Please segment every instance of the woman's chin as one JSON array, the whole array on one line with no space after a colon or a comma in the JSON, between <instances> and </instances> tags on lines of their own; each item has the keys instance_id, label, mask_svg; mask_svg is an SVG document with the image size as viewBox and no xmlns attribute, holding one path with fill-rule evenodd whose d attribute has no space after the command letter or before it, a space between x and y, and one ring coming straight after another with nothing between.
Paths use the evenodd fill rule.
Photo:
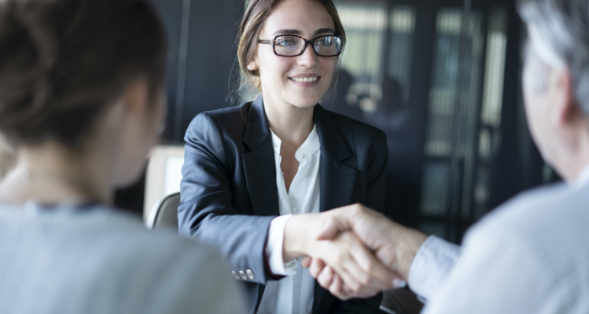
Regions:
<instances>
[{"instance_id":1,"label":"woman's chin","mask_svg":"<svg viewBox=\"0 0 589 314\"><path fill-rule=\"evenodd\" d=\"M294 106L303 109L307 108L311 108L313 107L319 103L321 99L321 97L309 97L305 95L304 95L300 97L292 97L290 102L289 100L289 104L290 103Z\"/></svg>"},{"instance_id":2,"label":"woman's chin","mask_svg":"<svg viewBox=\"0 0 589 314\"><path fill-rule=\"evenodd\" d=\"M312 108L319 103L317 102L319 101L312 101L310 102L296 102L292 103L293 105L294 106L301 109L305 109Z\"/></svg>"}]
</instances>

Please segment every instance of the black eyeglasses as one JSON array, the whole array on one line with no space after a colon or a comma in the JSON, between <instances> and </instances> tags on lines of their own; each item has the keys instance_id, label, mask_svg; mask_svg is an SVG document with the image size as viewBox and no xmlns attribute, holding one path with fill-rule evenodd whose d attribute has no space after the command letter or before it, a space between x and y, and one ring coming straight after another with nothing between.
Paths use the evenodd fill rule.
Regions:
<instances>
[{"instance_id":1,"label":"black eyeglasses","mask_svg":"<svg viewBox=\"0 0 589 314\"><path fill-rule=\"evenodd\" d=\"M337 56L341 54L342 50L342 44L343 40L340 36L330 35L322 36L309 40L296 35L278 35L272 40L258 40L258 43L265 44L272 44L275 55L286 57L295 57L303 54L308 44L311 44L313 50L318 56L327 57Z\"/></svg>"}]
</instances>

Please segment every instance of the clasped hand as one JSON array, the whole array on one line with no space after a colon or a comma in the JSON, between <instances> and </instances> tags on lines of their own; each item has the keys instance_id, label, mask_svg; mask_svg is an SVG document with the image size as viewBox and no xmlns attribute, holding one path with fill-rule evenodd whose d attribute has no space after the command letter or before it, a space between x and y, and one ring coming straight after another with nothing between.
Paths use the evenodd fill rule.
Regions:
<instances>
[{"instance_id":1,"label":"clasped hand","mask_svg":"<svg viewBox=\"0 0 589 314\"><path fill-rule=\"evenodd\" d=\"M364 298L372 296L381 291L397 287L407 279L411 263L417 251L427 236L421 232L404 227L388 219L383 215L364 206L356 204L318 214L295 215L288 221L285 234L283 259L287 261L304 255L303 266L308 267L312 276L317 279L320 285L342 300L357 297Z\"/></svg>"}]
</instances>

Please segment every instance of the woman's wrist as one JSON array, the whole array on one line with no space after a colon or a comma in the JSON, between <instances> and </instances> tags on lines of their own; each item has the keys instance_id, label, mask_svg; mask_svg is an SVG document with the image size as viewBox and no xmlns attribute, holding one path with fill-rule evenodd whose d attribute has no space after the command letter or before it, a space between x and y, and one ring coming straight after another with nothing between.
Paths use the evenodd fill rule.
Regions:
<instances>
[{"instance_id":1,"label":"woman's wrist","mask_svg":"<svg viewBox=\"0 0 589 314\"><path fill-rule=\"evenodd\" d=\"M285 263L306 255L309 255L309 233L307 227L311 221L310 219L310 214L302 214L298 215L293 215L287 222L284 231L283 254L283 260Z\"/></svg>"}]
</instances>

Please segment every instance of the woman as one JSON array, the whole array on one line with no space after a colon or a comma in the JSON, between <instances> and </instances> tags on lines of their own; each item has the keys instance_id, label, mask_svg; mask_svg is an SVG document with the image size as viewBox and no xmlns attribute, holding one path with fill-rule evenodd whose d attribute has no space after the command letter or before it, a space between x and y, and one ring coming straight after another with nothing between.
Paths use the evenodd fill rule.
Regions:
<instances>
[{"instance_id":1,"label":"woman","mask_svg":"<svg viewBox=\"0 0 589 314\"><path fill-rule=\"evenodd\" d=\"M303 256L320 258L333 267L346 283L367 280L362 274L370 270L392 280L392 274L367 251L353 234L347 232L335 241L317 241L315 232L320 223L314 215L306 215L357 202L383 210L387 151L384 133L369 126L325 110L317 104L329 88L345 39L344 31L332 1L286 0L250 0L239 29L238 57L243 78L257 87L261 94L256 100L239 106L200 114L193 120L186 133L185 159L178 216L181 233L219 247L231 262L234 278L244 281L252 306L249 313L377 313L382 296L364 300L339 301L316 284L306 269L301 269L296 259Z\"/></svg>"},{"instance_id":2,"label":"woman","mask_svg":"<svg viewBox=\"0 0 589 314\"><path fill-rule=\"evenodd\" d=\"M244 308L217 252L206 247L181 240L171 233L152 233L145 230L140 220L111 208L114 187L126 185L136 180L142 171L146 155L155 142L163 121L164 105L162 97L166 50L164 32L152 7L144 0L21 0L17 1L0 1L0 143L9 145L17 162L0 184L0 313L238 313Z\"/></svg>"}]
</instances>

